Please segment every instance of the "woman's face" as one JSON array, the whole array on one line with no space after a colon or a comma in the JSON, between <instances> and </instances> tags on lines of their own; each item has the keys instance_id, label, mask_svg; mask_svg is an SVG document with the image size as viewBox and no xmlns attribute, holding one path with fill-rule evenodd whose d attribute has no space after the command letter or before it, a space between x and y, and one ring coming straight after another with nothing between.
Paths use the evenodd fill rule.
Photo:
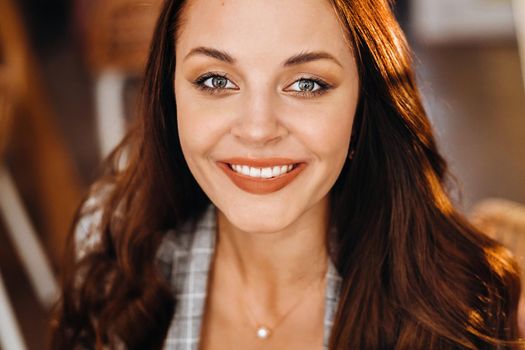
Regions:
<instances>
[{"instance_id":1,"label":"woman's face","mask_svg":"<svg viewBox=\"0 0 525 350\"><path fill-rule=\"evenodd\" d=\"M184 156L194 177L211 200L234 226L248 232L274 232L284 229L328 203L328 193L335 182L347 158L352 126L358 98L358 78L356 65L352 51L345 43L343 31L329 2L322 0L189 0L176 49L175 93L179 136Z\"/></svg>"}]
</instances>

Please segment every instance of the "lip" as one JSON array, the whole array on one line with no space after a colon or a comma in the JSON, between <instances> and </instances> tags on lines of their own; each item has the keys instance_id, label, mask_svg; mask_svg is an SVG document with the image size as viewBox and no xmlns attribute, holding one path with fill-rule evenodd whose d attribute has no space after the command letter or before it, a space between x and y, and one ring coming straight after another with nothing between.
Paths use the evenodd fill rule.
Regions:
<instances>
[{"instance_id":1,"label":"lip","mask_svg":"<svg viewBox=\"0 0 525 350\"><path fill-rule=\"evenodd\" d=\"M266 194L278 191L286 186L293 181L306 166L307 162L294 160L287 158L268 158L254 159L237 157L222 160L217 162L217 164L225 173L237 187L244 191L254 194ZM288 173L271 178L255 178L235 172L234 170L230 168L229 164L247 165L247 166L260 168L277 166L278 165L294 165L294 168Z\"/></svg>"}]
</instances>

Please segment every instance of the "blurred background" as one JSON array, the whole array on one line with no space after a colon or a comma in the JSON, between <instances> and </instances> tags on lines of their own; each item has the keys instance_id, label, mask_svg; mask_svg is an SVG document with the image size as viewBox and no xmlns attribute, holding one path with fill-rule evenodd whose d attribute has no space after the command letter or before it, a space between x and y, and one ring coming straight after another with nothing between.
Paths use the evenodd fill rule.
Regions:
<instances>
[{"instance_id":1,"label":"blurred background","mask_svg":"<svg viewBox=\"0 0 525 350\"><path fill-rule=\"evenodd\" d=\"M100 162L121 138L131 117L153 26L162 0L0 0L0 349L44 349L46 344L50 305L56 296L56 283L64 241L75 209L89 185L100 172ZM394 8L413 48L419 84L442 151L456 180L452 192L456 205L477 224L509 246L523 263L525 247L525 0L398 0Z\"/></svg>"}]
</instances>

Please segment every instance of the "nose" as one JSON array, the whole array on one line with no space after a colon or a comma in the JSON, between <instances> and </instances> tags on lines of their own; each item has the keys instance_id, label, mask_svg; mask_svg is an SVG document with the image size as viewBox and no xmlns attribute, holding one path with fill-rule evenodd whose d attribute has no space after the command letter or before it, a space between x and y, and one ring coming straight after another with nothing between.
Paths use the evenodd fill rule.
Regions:
<instances>
[{"instance_id":1,"label":"nose","mask_svg":"<svg viewBox=\"0 0 525 350\"><path fill-rule=\"evenodd\" d=\"M230 131L241 143L252 146L263 146L275 142L283 137L287 134L287 130L282 124L278 115L278 100L276 95L269 92L266 93L258 91L245 95L240 109L239 116Z\"/></svg>"}]
</instances>

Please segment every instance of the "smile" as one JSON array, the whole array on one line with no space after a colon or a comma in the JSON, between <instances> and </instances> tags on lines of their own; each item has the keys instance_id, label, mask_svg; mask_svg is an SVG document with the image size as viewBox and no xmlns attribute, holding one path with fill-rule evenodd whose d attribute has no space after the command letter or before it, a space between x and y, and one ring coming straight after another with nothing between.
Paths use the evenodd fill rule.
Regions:
<instances>
[{"instance_id":1,"label":"smile","mask_svg":"<svg viewBox=\"0 0 525 350\"><path fill-rule=\"evenodd\" d=\"M244 191L255 194L266 194L278 191L286 186L293 181L296 177L306 166L306 162L299 162L288 159L279 158L261 159L234 158L217 162L218 166L223 170L233 183L239 188Z\"/></svg>"},{"instance_id":2,"label":"smile","mask_svg":"<svg viewBox=\"0 0 525 350\"><path fill-rule=\"evenodd\" d=\"M251 167L247 165L228 164L232 170L237 173L255 178L273 178L287 173L291 171L297 165L285 165L261 168Z\"/></svg>"}]
</instances>

